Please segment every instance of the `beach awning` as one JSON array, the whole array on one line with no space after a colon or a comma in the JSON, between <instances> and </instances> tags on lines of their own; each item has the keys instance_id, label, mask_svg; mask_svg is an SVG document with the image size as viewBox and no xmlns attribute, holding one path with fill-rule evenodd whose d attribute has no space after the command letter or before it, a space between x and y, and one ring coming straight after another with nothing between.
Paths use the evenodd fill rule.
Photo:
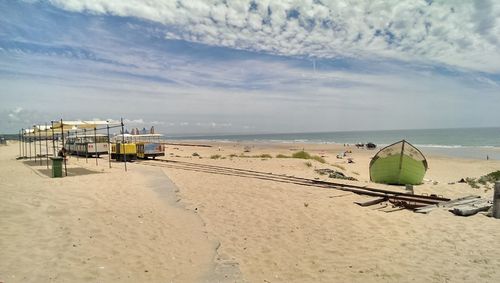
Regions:
<instances>
[{"instance_id":1,"label":"beach awning","mask_svg":"<svg viewBox=\"0 0 500 283\"><path fill-rule=\"evenodd\" d=\"M33 128L29 129L24 129L23 136L27 137L31 137L35 135L34 134L35 129Z\"/></svg>"},{"instance_id":2,"label":"beach awning","mask_svg":"<svg viewBox=\"0 0 500 283\"><path fill-rule=\"evenodd\" d=\"M31 136L38 137L47 137L52 136L52 129L50 125L34 125L33 127L33 131L31 135Z\"/></svg>"},{"instance_id":3,"label":"beach awning","mask_svg":"<svg viewBox=\"0 0 500 283\"><path fill-rule=\"evenodd\" d=\"M112 126L119 125L120 123L119 122L111 121L64 121L64 119L61 123L61 121L54 122L53 125L54 130L56 130L61 131L61 127L64 132L70 131L73 131L87 129L102 128L107 125Z\"/></svg>"},{"instance_id":4,"label":"beach awning","mask_svg":"<svg viewBox=\"0 0 500 283\"><path fill-rule=\"evenodd\" d=\"M99 129L104 129L108 126L113 127L121 125L119 121L105 120L73 121L63 121L54 122L49 125L33 125L33 127L29 129L24 129L23 136L28 137L48 137L54 135L52 134L59 135L63 132L66 133L70 132L74 132L83 130L87 130L92 131L94 128Z\"/></svg>"},{"instance_id":5,"label":"beach awning","mask_svg":"<svg viewBox=\"0 0 500 283\"><path fill-rule=\"evenodd\" d=\"M33 125L33 128L29 129L24 129L23 136L26 137L36 137L34 138L43 137L47 137L52 136L52 129L50 125Z\"/></svg>"}]
</instances>

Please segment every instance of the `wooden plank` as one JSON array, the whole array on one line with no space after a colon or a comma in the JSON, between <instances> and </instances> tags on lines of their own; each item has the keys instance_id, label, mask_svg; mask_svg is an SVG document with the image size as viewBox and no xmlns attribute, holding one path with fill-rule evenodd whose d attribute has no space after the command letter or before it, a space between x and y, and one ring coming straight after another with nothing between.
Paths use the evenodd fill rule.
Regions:
<instances>
[{"instance_id":1,"label":"wooden plank","mask_svg":"<svg viewBox=\"0 0 500 283\"><path fill-rule=\"evenodd\" d=\"M459 198L438 204L440 208L441 207L451 207L459 205L461 205L474 202L475 201L480 198L480 196L474 195L470 195L465 197Z\"/></svg>"},{"instance_id":2,"label":"wooden plank","mask_svg":"<svg viewBox=\"0 0 500 283\"><path fill-rule=\"evenodd\" d=\"M399 211L406 209L403 207L397 207L391 210L382 210L383 212L388 213Z\"/></svg>"},{"instance_id":3,"label":"wooden plank","mask_svg":"<svg viewBox=\"0 0 500 283\"><path fill-rule=\"evenodd\" d=\"M418 208L415 209L414 212L419 213L427 214L428 213L432 211L433 210L438 208L438 205L433 205L435 204L431 205L430 205Z\"/></svg>"},{"instance_id":4,"label":"wooden plank","mask_svg":"<svg viewBox=\"0 0 500 283\"><path fill-rule=\"evenodd\" d=\"M379 210L381 211L388 207L388 204L386 203L378 207L371 209L374 210Z\"/></svg>"},{"instance_id":5,"label":"wooden plank","mask_svg":"<svg viewBox=\"0 0 500 283\"><path fill-rule=\"evenodd\" d=\"M389 199L386 197L381 197L379 198L371 199L371 200L364 202L358 201L354 202L354 203L359 205L363 207L369 206L381 203L382 202L386 201Z\"/></svg>"},{"instance_id":6,"label":"wooden plank","mask_svg":"<svg viewBox=\"0 0 500 283\"><path fill-rule=\"evenodd\" d=\"M449 208L456 206L470 204L477 202L480 198L479 196L475 195L471 195L464 197L455 199L445 202L440 203L436 205L435 204L417 208L413 212L426 214L436 209L441 207L444 208L448 207Z\"/></svg>"}]
</instances>

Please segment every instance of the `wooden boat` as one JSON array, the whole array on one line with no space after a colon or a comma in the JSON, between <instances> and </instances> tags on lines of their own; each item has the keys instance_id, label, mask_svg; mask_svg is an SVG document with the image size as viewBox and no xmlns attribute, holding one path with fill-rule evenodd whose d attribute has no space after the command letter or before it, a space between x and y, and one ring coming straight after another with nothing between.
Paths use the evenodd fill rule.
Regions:
<instances>
[{"instance_id":1,"label":"wooden boat","mask_svg":"<svg viewBox=\"0 0 500 283\"><path fill-rule=\"evenodd\" d=\"M372 182L399 185L404 185L408 184L415 185L422 183L423 178L428 167L427 161L422 153L416 148L405 140L402 140L386 147L380 150L373 158L370 163L370 178Z\"/></svg>"}]
</instances>

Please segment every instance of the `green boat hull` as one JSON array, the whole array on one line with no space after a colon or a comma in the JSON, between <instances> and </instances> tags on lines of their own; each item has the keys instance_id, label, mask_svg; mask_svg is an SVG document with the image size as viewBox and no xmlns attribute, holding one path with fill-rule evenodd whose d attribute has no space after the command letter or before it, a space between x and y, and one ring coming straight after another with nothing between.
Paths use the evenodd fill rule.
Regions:
<instances>
[{"instance_id":1,"label":"green boat hull","mask_svg":"<svg viewBox=\"0 0 500 283\"><path fill-rule=\"evenodd\" d=\"M421 152L410 144L403 140L403 141L393 144L381 150L372 160L370 167L370 179L374 182L379 183L401 185L409 184L414 185L421 184L427 169L427 162Z\"/></svg>"}]
</instances>

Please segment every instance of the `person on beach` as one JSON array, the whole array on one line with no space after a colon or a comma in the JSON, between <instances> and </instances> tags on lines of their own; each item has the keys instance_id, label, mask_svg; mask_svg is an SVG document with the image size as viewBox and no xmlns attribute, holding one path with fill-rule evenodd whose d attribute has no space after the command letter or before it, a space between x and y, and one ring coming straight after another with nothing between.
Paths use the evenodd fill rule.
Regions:
<instances>
[{"instance_id":1,"label":"person on beach","mask_svg":"<svg viewBox=\"0 0 500 283\"><path fill-rule=\"evenodd\" d=\"M59 149L58 156L61 157L65 158L66 156L66 150L63 146L60 151Z\"/></svg>"}]
</instances>

